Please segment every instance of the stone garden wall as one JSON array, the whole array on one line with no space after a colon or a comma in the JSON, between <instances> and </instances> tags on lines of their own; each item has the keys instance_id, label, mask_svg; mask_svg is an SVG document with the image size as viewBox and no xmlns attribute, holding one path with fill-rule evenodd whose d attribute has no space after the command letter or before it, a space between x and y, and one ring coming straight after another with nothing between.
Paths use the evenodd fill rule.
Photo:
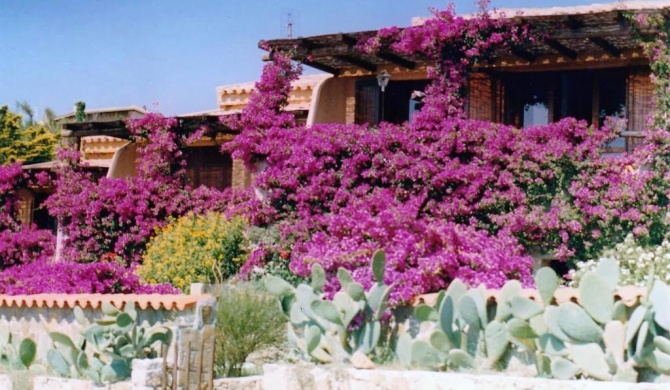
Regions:
<instances>
[{"instance_id":1,"label":"stone garden wall","mask_svg":"<svg viewBox=\"0 0 670 390\"><path fill-rule=\"evenodd\" d=\"M261 390L292 390L299 389L338 390L373 390L377 389L396 390L424 389L445 390L560 390L654 390L669 389L670 383L660 384L641 383L637 384L621 382L601 382L589 380L578 380L564 381L536 378L519 377L508 375L483 375L400 370L360 370L344 367L311 366L299 365L265 365Z\"/></svg>"},{"instance_id":2,"label":"stone garden wall","mask_svg":"<svg viewBox=\"0 0 670 390\"><path fill-rule=\"evenodd\" d=\"M2 334L8 330L14 343L28 337L37 343L37 353L36 362L45 361L47 351L52 347L48 333L57 331L66 334L74 339L85 328L76 321L73 312L75 306L82 307L85 317L90 321L102 317L101 307L104 301L122 309L127 302L136 302L140 325L150 326L160 324L171 327L181 326L186 328L195 321L196 303L207 295L172 295L94 294L40 294L21 296L0 296L0 343L6 342Z\"/></svg>"}]
</instances>

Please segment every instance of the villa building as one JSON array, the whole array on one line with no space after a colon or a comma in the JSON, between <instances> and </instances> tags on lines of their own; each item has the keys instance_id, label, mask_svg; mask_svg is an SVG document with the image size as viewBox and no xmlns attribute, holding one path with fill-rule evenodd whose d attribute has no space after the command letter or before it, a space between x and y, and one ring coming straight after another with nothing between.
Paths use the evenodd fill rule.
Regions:
<instances>
[{"instance_id":1,"label":"villa building","mask_svg":"<svg viewBox=\"0 0 670 390\"><path fill-rule=\"evenodd\" d=\"M651 107L652 86L649 63L636 32L627 16L637 14L660 16L667 20L670 14L670 4L666 1L630 1L573 7L499 10L506 15L512 15L512 21L527 24L549 34L528 47L497 51L492 61L477 65L469 76L467 114L472 119L498 122L521 127L549 123L568 116L582 119L593 125L601 125L606 116L626 117L629 125L610 146L612 152L630 151L640 140L640 132L645 126ZM267 41L269 60L275 52L293 53L292 58L333 76L314 89L313 104L307 124L330 122L343 123L377 123L381 120L398 123L411 119L413 112L421 105L416 93L427 85L427 64L425 59L381 51L375 55L366 54L357 48L357 44L374 35L377 31L363 31ZM383 93L378 85L377 76L382 72L389 73L390 80ZM414 18L413 25L423 24L427 18ZM652 35L656 32L651 30L641 33Z\"/></svg>"},{"instance_id":2,"label":"villa building","mask_svg":"<svg viewBox=\"0 0 670 390\"><path fill-rule=\"evenodd\" d=\"M670 4L666 1L631 1L584 6L511 10L499 10L511 16L513 22L526 23L548 33L546 37L526 47L497 51L491 61L477 65L469 76L466 112L469 118L508 124L522 128L551 122L567 117L582 119L593 125L601 125L606 116L627 118L627 128L621 130L618 138L608 145L610 153L630 152L639 142L651 107L653 87L650 77L650 66L639 39L638 33L654 35L655 31L636 32L628 17L634 14L645 14L670 20ZM309 126L320 123L360 123L376 124L382 121L400 123L407 120L421 107L421 93L428 83L426 59L383 51L373 55L362 52L357 45L377 31L362 31L267 41L264 47L270 50L264 59L271 60L275 52L292 53L292 58L325 74L303 76L294 82L286 110L294 112L299 122ZM190 145L187 156L188 176L192 186L207 185L219 189L250 186L253 177L239 161L220 153L220 145L234 138L235 133L219 122L219 116L239 114L246 105L254 86L253 82L217 87L218 109L178 116L179 130L187 133L204 125L209 128L211 136ZM62 122L64 140L80 150L91 168L108 177L135 176L136 145L130 141L123 119L138 117L147 113L139 106L87 111L87 122L75 122L73 113L57 118ZM40 194L26 194L27 210L35 210ZM391 77L383 92L378 83L378 76L382 73ZM55 162L26 166L26 169L52 169ZM30 211L26 211L26 222L39 221ZM426 18L414 18L412 25L421 25Z\"/></svg>"}]
</instances>

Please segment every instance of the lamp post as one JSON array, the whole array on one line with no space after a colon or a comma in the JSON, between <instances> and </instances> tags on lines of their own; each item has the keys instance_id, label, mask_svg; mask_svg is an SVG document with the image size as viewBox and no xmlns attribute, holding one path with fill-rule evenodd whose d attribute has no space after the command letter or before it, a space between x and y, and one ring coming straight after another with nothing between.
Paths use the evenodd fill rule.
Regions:
<instances>
[{"instance_id":1,"label":"lamp post","mask_svg":"<svg viewBox=\"0 0 670 390\"><path fill-rule=\"evenodd\" d=\"M377 77L378 84L381 90L381 115L380 122L384 120L385 92L385 88L386 88L391 77L391 75L385 70L383 70Z\"/></svg>"}]
</instances>

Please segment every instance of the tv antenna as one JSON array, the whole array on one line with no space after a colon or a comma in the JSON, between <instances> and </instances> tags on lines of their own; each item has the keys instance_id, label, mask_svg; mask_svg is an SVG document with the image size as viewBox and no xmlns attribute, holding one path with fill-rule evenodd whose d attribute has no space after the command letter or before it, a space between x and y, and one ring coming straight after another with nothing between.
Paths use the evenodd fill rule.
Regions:
<instances>
[{"instance_id":1,"label":"tv antenna","mask_svg":"<svg viewBox=\"0 0 670 390\"><path fill-rule=\"evenodd\" d=\"M281 30L280 32L281 36L290 39L297 35L298 28L299 24L299 12L294 9L282 9L281 26Z\"/></svg>"}]
</instances>

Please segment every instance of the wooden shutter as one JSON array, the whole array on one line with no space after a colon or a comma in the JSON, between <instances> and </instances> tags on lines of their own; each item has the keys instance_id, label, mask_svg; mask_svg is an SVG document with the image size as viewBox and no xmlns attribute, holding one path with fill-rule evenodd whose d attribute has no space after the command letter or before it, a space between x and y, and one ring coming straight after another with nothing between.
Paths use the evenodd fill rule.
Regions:
<instances>
[{"instance_id":1,"label":"wooden shutter","mask_svg":"<svg viewBox=\"0 0 670 390\"><path fill-rule=\"evenodd\" d=\"M629 122L628 125L628 130L633 131L641 131L647 129L647 119L651 111L653 91L653 85L650 78L650 71L647 69L636 69L630 72L628 79L627 101Z\"/></svg>"},{"instance_id":2,"label":"wooden shutter","mask_svg":"<svg viewBox=\"0 0 670 390\"><path fill-rule=\"evenodd\" d=\"M356 83L355 104L355 123L358 124L368 123L373 125L378 123L379 119L380 106L379 87L377 84L376 80L360 80Z\"/></svg>"},{"instance_id":3,"label":"wooden shutter","mask_svg":"<svg viewBox=\"0 0 670 390\"><path fill-rule=\"evenodd\" d=\"M212 146L210 147L198 147L190 148L187 152L187 179L191 185L195 188L203 185L221 190L232 186L232 170L233 164L230 155L221 153L218 146Z\"/></svg>"},{"instance_id":4,"label":"wooden shutter","mask_svg":"<svg viewBox=\"0 0 670 390\"><path fill-rule=\"evenodd\" d=\"M468 115L470 119L477 120L490 121L494 120L493 105L494 107L493 94L493 86L491 78L488 74L478 73L472 73L470 76L468 92Z\"/></svg>"}]
</instances>

